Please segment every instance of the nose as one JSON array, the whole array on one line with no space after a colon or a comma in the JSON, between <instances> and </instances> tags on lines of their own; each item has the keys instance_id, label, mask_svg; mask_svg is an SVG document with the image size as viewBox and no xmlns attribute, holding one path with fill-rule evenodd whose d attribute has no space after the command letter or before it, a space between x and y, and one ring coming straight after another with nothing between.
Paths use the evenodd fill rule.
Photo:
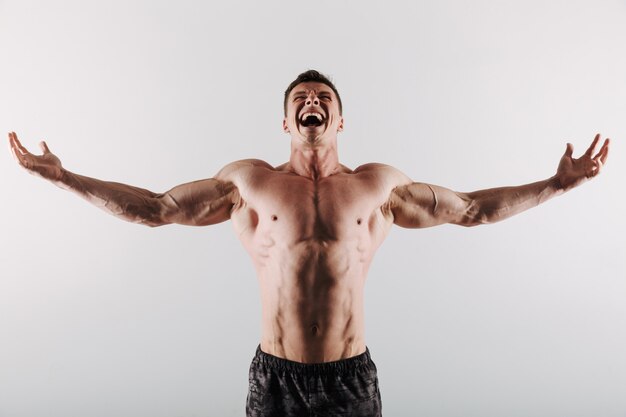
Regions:
<instances>
[{"instance_id":1,"label":"nose","mask_svg":"<svg viewBox=\"0 0 626 417\"><path fill-rule=\"evenodd\" d=\"M319 100L316 94L312 92L308 95L306 102L304 103L308 106L312 105L317 106L319 105Z\"/></svg>"}]
</instances>

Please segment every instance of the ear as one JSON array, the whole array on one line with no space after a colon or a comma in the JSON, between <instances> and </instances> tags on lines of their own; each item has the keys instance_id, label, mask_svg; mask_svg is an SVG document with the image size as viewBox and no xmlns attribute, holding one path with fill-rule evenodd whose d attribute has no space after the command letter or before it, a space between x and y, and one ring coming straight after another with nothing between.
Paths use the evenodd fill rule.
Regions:
<instances>
[{"instance_id":1,"label":"ear","mask_svg":"<svg viewBox=\"0 0 626 417\"><path fill-rule=\"evenodd\" d=\"M285 133L289 133L290 132L288 127L287 125L287 121L285 117L283 120L283 130Z\"/></svg>"},{"instance_id":2,"label":"ear","mask_svg":"<svg viewBox=\"0 0 626 417\"><path fill-rule=\"evenodd\" d=\"M342 132L344 128L344 121L343 117L341 117L337 131L340 132Z\"/></svg>"}]
</instances>

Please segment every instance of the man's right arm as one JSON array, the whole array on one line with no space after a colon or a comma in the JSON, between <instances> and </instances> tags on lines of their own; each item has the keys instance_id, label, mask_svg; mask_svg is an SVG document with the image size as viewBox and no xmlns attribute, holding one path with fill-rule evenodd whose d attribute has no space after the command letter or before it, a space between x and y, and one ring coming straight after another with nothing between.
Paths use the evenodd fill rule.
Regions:
<instances>
[{"instance_id":1,"label":"man's right arm","mask_svg":"<svg viewBox=\"0 0 626 417\"><path fill-rule=\"evenodd\" d=\"M73 192L98 207L124 220L153 227L173 223L200 226L218 223L229 219L231 210L239 197L236 187L230 182L215 178L197 181L177 186L164 193L157 193L144 189L120 183L104 181L72 173L62 167L60 160L50 152L45 142L40 143L44 155L32 155L19 141L15 133L9 133L9 143L11 150L19 164L33 174L48 180L60 187Z\"/></svg>"}]
</instances>

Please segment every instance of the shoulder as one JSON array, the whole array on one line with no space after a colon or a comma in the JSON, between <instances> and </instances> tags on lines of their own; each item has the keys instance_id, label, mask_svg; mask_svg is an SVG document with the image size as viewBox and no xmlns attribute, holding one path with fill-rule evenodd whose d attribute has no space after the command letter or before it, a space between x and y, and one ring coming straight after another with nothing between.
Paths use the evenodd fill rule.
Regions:
<instances>
[{"instance_id":1,"label":"shoulder","mask_svg":"<svg viewBox=\"0 0 626 417\"><path fill-rule=\"evenodd\" d=\"M228 164L222 168L222 171L234 170L238 169L260 167L272 169L274 168L268 163L262 160L258 159L244 159L235 161Z\"/></svg>"},{"instance_id":2,"label":"shoulder","mask_svg":"<svg viewBox=\"0 0 626 417\"><path fill-rule=\"evenodd\" d=\"M354 174L358 174L374 177L393 187L407 184L412 182L410 178L397 168L383 163L367 163L358 167L354 170Z\"/></svg>"},{"instance_id":3,"label":"shoulder","mask_svg":"<svg viewBox=\"0 0 626 417\"><path fill-rule=\"evenodd\" d=\"M224 181L234 181L238 177L246 174L258 169L272 170L274 169L271 165L264 161L259 159L244 159L242 160L235 161L226 165L216 174L215 178Z\"/></svg>"}]
</instances>

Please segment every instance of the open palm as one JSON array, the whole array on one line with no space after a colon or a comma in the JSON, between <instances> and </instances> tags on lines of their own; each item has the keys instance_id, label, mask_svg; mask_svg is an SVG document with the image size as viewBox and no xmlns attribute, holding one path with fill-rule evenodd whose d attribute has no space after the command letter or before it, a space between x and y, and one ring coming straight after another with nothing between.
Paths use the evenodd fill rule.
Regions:
<instances>
[{"instance_id":1,"label":"open palm","mask_svg":"<svg viewBox=\"0 0 626 417\"><path fill-rule=\"evenodd\" d=\"M9 147L18 163L32 174L37 175L46 179L55 181L61 178L63 171L62 164L58 157L52 154L44 141L40 142L40 147L43 153L42 155L35 155L29 152L19 141L15 132L9 132Z\"/></svg>"},{"instance_id":2,"label":"open palm","mask_svg":"<svg viewBox=\"0 0 626 417\"><path fill-rule=\"evenodd\" d=\"M566 150L560 161L556 175L560 182L562 188L566 191L577 186L599 174L608 156L610 140L607 137L598 153L594 155L595 150L600 139L600 134L597 134L587 151L579 158L573 158L573 145L568 142Z\"/></svg>"}]
</instances>

